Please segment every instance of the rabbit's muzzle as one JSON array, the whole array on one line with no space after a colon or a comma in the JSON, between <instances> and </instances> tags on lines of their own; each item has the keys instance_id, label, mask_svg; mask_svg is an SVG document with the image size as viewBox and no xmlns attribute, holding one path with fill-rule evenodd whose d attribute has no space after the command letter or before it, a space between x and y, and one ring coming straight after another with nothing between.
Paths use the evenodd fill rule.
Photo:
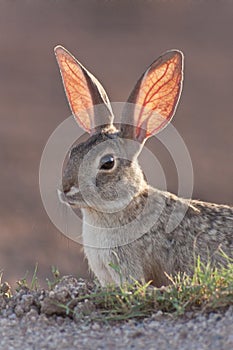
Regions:
<instances>
[{"instance_id":1,"label":"rabbit's muzzle","mask_svg":"<svg viewBox=\"0 0 233 350\"><path fill-rule=\"evenodd\" d=\"M77 201L77 197L79 194L79 189L77 187L73 186L68 190L64 191L64 188L62 192L61 190L57 189L57 192L60 202L69 206L70 205L75 205Z\"/></svg>"},{"instance_id":2,"label":"rabbit's muzzle","mask_svg":"<svg viewBox=\"0 0 233 350\"><path fill-rule=\"evenodd\" d=\"M59 189L57 189L57 194L60 202L63 204L69 205L69 203L68 203L65 195L64 192Z\"/></svg>"}]
</instances>

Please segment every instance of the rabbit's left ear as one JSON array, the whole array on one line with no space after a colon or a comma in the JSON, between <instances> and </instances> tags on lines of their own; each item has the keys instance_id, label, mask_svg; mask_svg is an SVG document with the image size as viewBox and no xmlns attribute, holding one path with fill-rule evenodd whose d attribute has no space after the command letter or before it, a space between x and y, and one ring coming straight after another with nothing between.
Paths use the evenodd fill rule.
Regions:
<instances>
[{"instance_id":1,"label":"rabbit's left ear","mask_svg":"<svg viewBox=\"0 0 233 350\"><path fill-rule=\"evenodd\" d=\"M95 132L98 128L102 129L105 125L112 125L113 117L111 106L107 95L103 87L97 79L79 62L65 49L61 46L57 46L54 50L60 70L65 91L71 111L79 125L86 131L89 133ZM98 108L94 109L97 104Z\"/></svg>"},{"instance_id":2,"label":"rabbit's left ear","mask_svg":"<svg viewBox=\"0 0 233 350\"><path fill-rule=\"evenodd\" d=\"M149 137L161 131L171 120L175 112L182 88L183 72L183 54L179 51L173 50L167 52L156 60L146 71L138 81L130 96L124 109L121 124L121 136L125 138L132 139L142 143Z\"/></svg>"}]
</instances>

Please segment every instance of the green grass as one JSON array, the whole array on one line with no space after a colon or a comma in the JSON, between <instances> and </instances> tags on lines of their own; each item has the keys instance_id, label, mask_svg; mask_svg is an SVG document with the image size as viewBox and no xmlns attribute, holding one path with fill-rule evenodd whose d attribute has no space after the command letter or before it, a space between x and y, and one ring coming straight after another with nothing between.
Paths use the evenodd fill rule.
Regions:
<instances>
[{"instance_id":1,"label":"green grass","mask_svg":"<svg viewBox=\"0 0 233 350\"><path fill-rule=\"evenodd\" d=\"M179 315L183 314L187 311L193 311L200 310L204 312L209 312L224 308L233 304L233 263L230 259L226 257L228 262L226 267L214 268L209 264L203 265L198 257L197 259L194 274L192 277L185 275L178 275L173 281L171 278L171 285L160 288L153 288L150 283L144 284L137 282L134 284L125 284L120 287L110 286L106 288L97 288L96 291L89 295L83 296L78 301L89 300L96 305L100 318L107 320L119 320L149 316L153 312L160 311Z\"/></svg>"},{"instance_id":2,"label":"green grass","mask_svg":"<svg viewBox=\"0 0 233 350\"><path fill-rule=\"evenodd\" d=\"M38 263L36 263L35 266L33 274L30 283L28 280L28 270L26 273L24 277L15 283L17 283L16 291L18 291L22 288L25 287L31 290L37 290L39 288L38 281L37 272L38 274Z\"/></svg>"},{"instance_id":3,"label":"green grass","mask_svg":"<svg viewBox=\"0 0 233 350\"><path fill-rule=\"evenodd\" d=\"M160 288L156 288L150 285L150 283L142 284L136 281L132 284L123 284L119 287L111 285L105 288L101 288L98 283L95 283L91 291L83 294L74 299L70 299L66 304L62 304L57 301L57 305L64 310L65 314L78 319L109 321L112 320L125 320L133 318L142 318L160 310L163 312L178 316L183 314L188 311L195 311L210 312L225 308L233 304L233 260L225 256L227 262L226 266L215 268L209 264L205 265L197 257L193 276L179 275L172 279L169 286ZM24 277L18 284L18 288L25 287L34 290L38 290L37 279L37 264L34 273L30 283ZM58 269L52 268L53 277L52 281L47 280L48 290L53 290L54 286L60 283L61 278ZM6 283L2 283L0 278L0 293L6 297L11 297L10 289ZM118 266L110 265L116 272L120 273Z\"/></svg>"}]
</instances>

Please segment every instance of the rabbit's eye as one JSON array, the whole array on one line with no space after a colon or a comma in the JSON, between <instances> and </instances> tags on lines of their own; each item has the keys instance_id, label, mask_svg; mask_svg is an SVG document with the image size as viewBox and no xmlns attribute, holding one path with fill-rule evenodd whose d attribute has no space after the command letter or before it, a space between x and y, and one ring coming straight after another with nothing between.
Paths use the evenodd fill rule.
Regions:
<instances>
[{"instance_id":1,"label":"rabbit's eye","mask_svg":"<svg viewBox=\"0 0 233 350\"><path fill-rule=\"evenodd\" d=\"M113 168L115 163L114 157L111 155L106 155L102 157L100 161L100 169L105 170L109 170Z\"/></svg>"}]
</instances>

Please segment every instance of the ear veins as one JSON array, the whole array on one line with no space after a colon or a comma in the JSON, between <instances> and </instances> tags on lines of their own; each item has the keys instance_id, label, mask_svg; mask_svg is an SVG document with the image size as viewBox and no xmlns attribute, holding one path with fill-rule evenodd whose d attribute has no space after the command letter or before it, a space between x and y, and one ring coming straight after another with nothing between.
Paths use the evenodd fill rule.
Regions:
<instances>
[{"instance_id":1,"label":"ear veins","mask_svg":"<svg viewBox=\"0 0 233 350\"><path fill-rule=\"evenodd\" d=\"M79 97L81 101L81 103L84 107L83 110L87 110L90 108L87 104L88 96L86 92L85 94L85 84L84 79L78 76L74 70L71 67L68 61L66 59L66 63L73 75L77 78L79 85L80 89L81 87L83 91L82 93ZM75 88L76 82L74 78L75 77L70 76L70 79L67 79L67 83L73 88L73 91L67 90L68 99L71 109L75 116L79 117L78 116L78 112L75 112L75 105L79 105L74 101L76 100L72 97L72 93L74 96L75 92ZM90 132L91 128L91 124L92 124L93 124L93 120L92 119L92 123L90 121L90 128L87 127L83 122L81 118L78 118L81 125L87 132ZM86 78L84 73L84 78L85 78L86 84L88 84ZM90 114L89 117L91 118Z\"/></svg>"},{"instance_id":2,"label":"ear veins","mask_svg":"<svg viewBox=\"0 0 233 350\"><path fill-rule=\"evenodd\" d=\"M85 131L90 132L90 121L88 121L88 118L85 118L85 123L78 115L81 111L85 112L88 108L88 104L90 104L90 97L87 93L87 81L82 78L83 72L82 67L77 63L75 59L72 55L62 48L58 48L61 53L55 51L58 63L61 73L63 83L68 102L71 110L74 116L79 121L80 125ZM76 88L77 84L79 88L79 92ZM78 94L78 98L74 95Z\"/></svg>"},{"instance_id":3,"label":"ear veins","mask_svg":"<svg viewBox=\"0 0 233 350\"><path fill-rule=\"evenodd\" d=\"M60 46L55 47L55 53L60 70L63 84L70 108L76 120L85 131L92 134L103 125L111 125L112 123L113 117L110 103L106 93L103 87L97 79L78 61L66 50ZM95 105L99 105L103 106L100 112L96 114L94 109Z\"/></svg>"},{"instance_id":4,"label":"ear veins","mask_svg":"<svg viewBox=\"0 0 233 350\"><path fill-rule=\"evenodd\" d=\"M168 115L168 117L164 117L164 122L161 123L158 127L154 129L149 133L147 133L146 137L147 137L154 134L158 131L163 129L167 122L173 114L174 111L176 107L176 104L179 98L179 94L176 94L176 98L175 98L173 107ZM167 94L162 96L161 98L168 96L168 95L173 93L173 92L177 86L177 81L178 83L179 76L177 76L175 83L171 91L170 90ZM150 115L152 114L155 109L156 108L154 108ZM162 113L161 116L163 117Z\"/></svg>"},{"instance_id":5,"label":"ear veins","mask_svg":"<svg viewBox=\"0 0 233 350\"><path fill-rule=\"evenodd\" d=\"M172 73L172 77L159 86L158 89L153 92L153 93L148 100L148 98L150 93L154 87L160 81L165 77L169 67L169 65L174 65L174 61L166 64L166 68L164 72L160 78L151 86L147 93L145 97L145 101L144 101L140 111L139 120L138 124L140 128L140 123L143 113L144 108L147 104L156 102L154 101L157 100L161 100L169 95L172 95L175 89L178 88L178 81L180 77L178 73L175 80L173 84L172 83L172 88L173 89L169 90L170 86L168 84L173 81L176 72L175 68ZM177 103L178 95L174 102L174 105L169 106L169 105L166 107L174 107L172 108L167 108L167 116L164 117L162 113L161 116L165 119L163 123L161 124L156 128L151 131L146 133L146 137L147 137L153 134L158 130L163 128L163 127L170 118L172 114L175 107L176 101ZM153 96L154 98L158 92L166 86L168 91L163 95L159 96L153 100ZM152 110L147 118L147 123L153 112L154 111L159 107L159 103L153 107Z\"/></svg>"},{"instance_id":6,"label":"ear veins","mask_svg":"<svg viewBox=\"0 0 233 350\"><path fill-rule=\"evenodd\" d=\"M150 101L150 100L147 100L147 98L154 87L156 83L157 85L166 74L168 69L168 64L166 64L166 68L164 72L160 78L154 83L152 85L147 92L145 96L144 101L141 107L139 115L138 124L140 125L141 120L144 108ZM153 93L152 97L160 90L162 86L161 86ZM153 77L147 77L152 81L153 81L152 78ZM145 78L142 80L146 79L146 75L145 74ZM147 86L144 86L144 90L145 88ZM143 80L142 82L141 85L143 84ZM154 110L156 108L155 106ZM151 74L152 76L152 71ZM151 99L151 97L149 98ZM149 75L149 72L148 73Z\"/></svg>"}]
</instances>

